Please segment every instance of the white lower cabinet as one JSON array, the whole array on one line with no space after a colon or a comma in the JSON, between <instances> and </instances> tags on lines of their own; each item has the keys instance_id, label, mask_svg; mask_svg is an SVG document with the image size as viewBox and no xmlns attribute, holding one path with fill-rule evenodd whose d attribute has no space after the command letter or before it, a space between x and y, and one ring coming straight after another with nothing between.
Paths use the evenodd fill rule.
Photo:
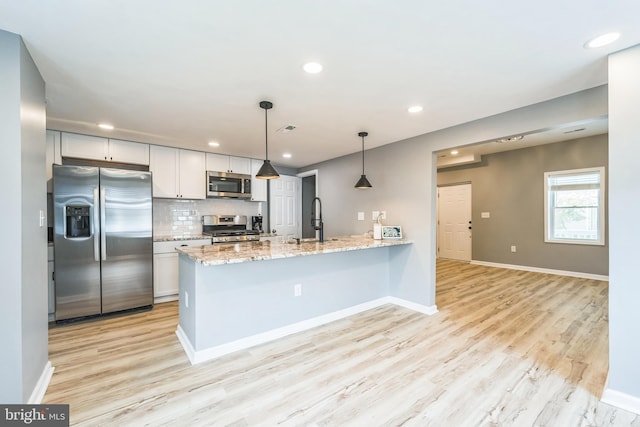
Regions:
<instances>
[{"instance_id":1,"label":"white lower cabinet","mask_svg":"<svg viewBox=\"0 0 640 427\"><path fill-rule=\"evenodd\" d=\"M211 244L211 239L196 239L192 240L170 241L154 242L154 264L153 268L154 272L154 298L155 302L161 302L174 300L178 299L179 278L178 259L178 254L174 248L181 246L198 246Z\"/></svg>"}]
</instances>

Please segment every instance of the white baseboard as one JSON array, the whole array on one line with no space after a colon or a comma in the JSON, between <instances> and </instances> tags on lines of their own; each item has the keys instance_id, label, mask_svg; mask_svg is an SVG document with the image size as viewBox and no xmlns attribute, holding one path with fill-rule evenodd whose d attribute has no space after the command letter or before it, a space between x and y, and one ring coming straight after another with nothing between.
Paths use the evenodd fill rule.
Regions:
<instances>
[{"instance_id":1,"label":"white baseboard","mask_svg":"<svg viewBox=\"0 0 640 427\"><path fill-rule=\"evenodd\" d=\"M640 398L607 388L605 388L601 400L604 403L635 413L640 415Z\"/></svg>"},{"instance_id":2,"label":"white baseboard","mask_svg":"<svg viewBox=\"0 0 640 427\"><path fill-rule=\"evenodd\" d=\"M176 334L184 350L192 365L196 363L196 352L186 334L179 324L176 331Z\"/></svg>"},{"instance_id":3,"label":"white baseboard","mask_svg":"<svg viewBox=\"0 0 640 427\"><path fill-rule=\"evenodd\" d=\"M596 280L605 281L609 281L609 276L570 271L558 270L526 266L506 264L489 262L472 260L470 263L476 265L509 269L542 273L559 275L564 276Z\"/></svg>"},{"instance_id":4,"label":"white baseboard","mask_svg":"<svg viewBox=\"0 0 640 427\"><path fill-rule=\"evenodd\" d=\"M45 366L27 403L30 404L40 404L43 399L53 374L54 368L49 360Z\"/></svg>"},{"instance_id":5,"label":"white baseboard","mask_svg":"<svg viewBox=\"0 0 640 427\"><path fill-rule=\"evenodd\" d=\"M323 315L247 337L231 342L202 350L196 351L188 338L179 325L176 334L191 363L196 364L223 356L241 350L281 338L357 314L368 310L388 304L393 304L429 315L438 313L436 306L426 306L397 298L392 297L381 298Z\"/></svg>"},{"instance_id":6,"label":"white baseboard","mask_svg":"<svg viewBox=\"0 0 640 427\"><path fill-rule=\"evenodd\" d=\"M178 294L172 294L170 295L160 296L154 297L154 304L162 303L166 302L175 301L179 299Z\"/></svg>"},{"instance_id":7,"label":"white baseboard","mask_svg":"<svg viewBox=\"0 0 640 427\"><path fill-rule=\"evenodd\" d=\"M427 306L410 301L395 297L387 297L388 303L390 303L399 306L428 315L433 315L439 312L438 311L436 305Z\"/></svg>"}]
</instances>

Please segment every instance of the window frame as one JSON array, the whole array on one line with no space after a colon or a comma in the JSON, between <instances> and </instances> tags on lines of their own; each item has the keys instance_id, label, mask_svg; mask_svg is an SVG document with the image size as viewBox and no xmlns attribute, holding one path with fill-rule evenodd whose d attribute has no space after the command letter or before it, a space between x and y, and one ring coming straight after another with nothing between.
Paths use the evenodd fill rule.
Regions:
<instances>
[{"instance_id":1,"label":"window frame","mask_svg":"<svg viewBox=\"0 0 640 427\"><path fill-rule=\"evenodd\" d=\"M544 243L551 243L573 244L584 245L593 245L604 246L606 241L605 234L605 226L606 222L605 218L606 212L605 206L606 198L605 166L600 167L594 167L578 169L546 172L544 174ZM549 178L562 175L577 175L591 173L598 172L600 176L598 204L598 240L574 239L563 239L551 237L551 207L551 193L549 187Z\"/></svg>"}]
</instances>

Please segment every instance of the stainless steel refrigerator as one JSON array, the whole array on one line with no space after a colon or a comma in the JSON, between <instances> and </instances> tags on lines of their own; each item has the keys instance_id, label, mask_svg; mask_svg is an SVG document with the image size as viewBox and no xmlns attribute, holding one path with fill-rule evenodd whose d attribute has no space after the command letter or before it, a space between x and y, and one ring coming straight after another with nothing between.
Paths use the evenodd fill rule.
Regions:
<instances>
[{"instance_id":1,"label":"stainless steel refrigerator","mask_svg":"<svg viewBox=\"0 0 640 427\"><path fill-rule=\"evenodd\" d=\"M60 321L121 311L143 307L151 307L153 302L152 186L150 172L95 167L54 165L53 179L54 215L54 262L56 301L55 321Z\"/></svg>"}]
</instances>

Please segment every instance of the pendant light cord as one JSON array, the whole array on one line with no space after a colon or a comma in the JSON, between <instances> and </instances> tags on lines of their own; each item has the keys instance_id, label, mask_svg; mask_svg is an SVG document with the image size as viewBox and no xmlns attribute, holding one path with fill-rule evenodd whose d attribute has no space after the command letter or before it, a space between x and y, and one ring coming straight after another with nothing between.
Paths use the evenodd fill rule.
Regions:
<instances>
[{"instance_id":1,"label":"pendant light cord","mask_svg":"<svg viewBox=\"0 0 640 427\"><path fill-rule=\"evenodd\" d=\"M364 160L364 135L362 138L362 175L366 174L365 173Z\"/></svg>"},{"instance_id":2,"label":"pendant light cord","mask_svg":"<svg viewBox=\"0 0 640 427\"><path fill-rule=\"evenodd\" d=\"M268 127L267 115L268 109L265 108L265 160L268 160L268 130L267 125Z\"/></svg>"}]
</instances>

